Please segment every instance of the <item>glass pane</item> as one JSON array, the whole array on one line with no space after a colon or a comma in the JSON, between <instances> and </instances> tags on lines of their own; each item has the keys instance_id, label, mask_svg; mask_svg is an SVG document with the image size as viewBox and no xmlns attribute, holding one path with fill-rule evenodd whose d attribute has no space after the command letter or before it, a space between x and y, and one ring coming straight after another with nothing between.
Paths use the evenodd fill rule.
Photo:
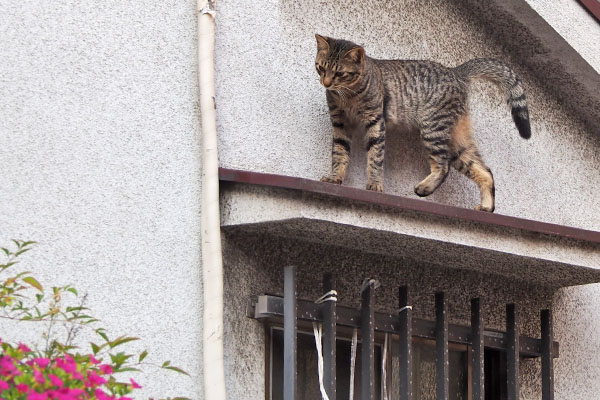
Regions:
<instances>
[{"instance_id":1,"label":"glass pane","mask_svg":"<svg viewBox=\"0 0 600 400\"><path fill-rule=\"evenodd\" d=\"M317 354L313 334L299 333L297 340L298 400L312 400L321 398L318 376ZM283 400L283 331L279 329L272 329L271 368L271 400ZM349 400L349 391L351 356L351 341L338 338L336 348L337 354L336 358L337 400ZM360 399L361 383L361 346L359 342L357 350L354 378L354 399ZM375 346L375 387L381 389L381 346ZM375 399L380 400L380 389L375 392Z\"/></svg>"},{"instance_id":2,"label":"glass pane","mask_svg":"<svg viewBox=\"0 0 600 400\"><path fill-rule=\"evenodd\" d=\"M436 388L436 383L435 346L434 342L413 342L413 368L414 400L435 400ZM450 361L449 370L450 377L449 382L449 400L468 400L468 354L466 350L449 350L449 357Z\"/></svg>"}]
</instances>

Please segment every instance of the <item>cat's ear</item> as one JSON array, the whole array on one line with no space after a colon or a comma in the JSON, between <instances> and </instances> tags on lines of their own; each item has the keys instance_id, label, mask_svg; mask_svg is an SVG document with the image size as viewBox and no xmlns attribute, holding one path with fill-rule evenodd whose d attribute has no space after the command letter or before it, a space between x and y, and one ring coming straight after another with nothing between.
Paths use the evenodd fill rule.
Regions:
<instances>
[{"instance_id":1,"label":"cat's ear","mask_svg":"<svg viewBox=\"0 0 600 400\"><path fill-rule=\"evenodd\" d=\"M344 56L345 59L351 61L355 63L362 63L362 62L365 58L365 52L364 48L358 46L348 51Z\"/></svg>"},{"instance_id":2,"label":"cat's ear","mask_svg":"<svg viewBox=\"0 0 600 400\"><path fill-rule=\"evenodd\" d=\"M320 34L315 34L315 36L317 43L317 47L318 51L327 50L329 50L330 46L327 37L319 35Z\"/></svg>"}]
</instances>

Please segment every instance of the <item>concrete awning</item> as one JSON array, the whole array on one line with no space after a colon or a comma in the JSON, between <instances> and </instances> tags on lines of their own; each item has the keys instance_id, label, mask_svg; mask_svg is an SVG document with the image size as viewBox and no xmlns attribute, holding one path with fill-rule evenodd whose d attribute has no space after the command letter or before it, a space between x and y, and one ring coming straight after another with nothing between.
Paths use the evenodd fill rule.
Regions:
<instances>
[{"instance_id":1,"label":"concrete awning","mask_svg":"<svg viewBox=\"0 0 600 400\"><path fill-rule=\"evenodd\" d=\"M291 177L225 169L221 169L221 222L224 230L253 233L265 233L310 242L329 244L387 256L413 259L446 268L470 270L500 275L552 287L560 287L600 282L600 232L586 230L496 214L492 214L382 193Z\"/></svg>"}]
</instances>

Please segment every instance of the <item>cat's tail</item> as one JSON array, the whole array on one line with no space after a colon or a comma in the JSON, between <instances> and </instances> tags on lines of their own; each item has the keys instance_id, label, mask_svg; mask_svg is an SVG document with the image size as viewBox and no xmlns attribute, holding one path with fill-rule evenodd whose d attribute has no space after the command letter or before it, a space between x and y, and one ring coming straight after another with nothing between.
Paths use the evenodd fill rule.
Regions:
<instances>
[{"instance_id":1,"label":"cat's tail","mask_svg":"<svg viewBox=\"0 0 600 400\"><path fill-rule=\"evenodd\" d=\"M528 139L531 137L531 132L528 108L524 89L520 81L513 70L503 63L497 60L491 59L473 59L455 68L460 75L468 79L483 79L488 80L496 84L506 93L508 103L511 108L512 117L521 137Z\"/></svg>"}]
</instances>

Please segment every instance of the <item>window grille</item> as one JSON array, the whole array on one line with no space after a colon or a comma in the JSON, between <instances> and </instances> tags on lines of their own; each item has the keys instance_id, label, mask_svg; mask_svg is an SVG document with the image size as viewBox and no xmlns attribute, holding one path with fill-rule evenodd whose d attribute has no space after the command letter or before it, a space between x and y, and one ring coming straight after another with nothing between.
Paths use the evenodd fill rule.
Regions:
<instances>
[{"instance_id":1,"label":"window grille","mask_svg":"<svg viewBox=\"0 0 600 400\"><path fill-rule=\"evenodd\" d=\"M414 337L435 341L435 391L437 400L449 400L449 343L467 345L469 349L471 362L470 392L473 400L484 400L486 396L486 371L485 364L486 360L506 368L506 400L519 400L519 358L542 358L542 400L553 400L553 358L558 357L559 347L553 339L551 310L541 310L541 340L519 335L516 307L513 303L506 306L506 332L498 332L485 329L481 309L481 299L471 299L471 327L448 324L447 297L442 291L435 294L435 321L413 318L408 287L399 287L399 312L392 314L375 312L374 306L377 281L366 280L361 289L361 305L359 310L337 304L331 297L336 290L332 274L324 274L323 292L330 295L330 300L319 303L298 299L296 288L296 267L290 266L284 269L284 296L261 295L251 301L248 313L250 317L266 321L280 321L282 317L284 327L283 336L283 400L297 400L297 351L298 321L322 323L323 377L324 389L329 400L336 400L336 343L338 327L347 327L359 330L362 343L361 354L360 383L361 392L354 395L362 400L375 400L376 387L375 332L393 334L399 338L398 357L400 361L398 383L401 400L413 400L412 354ZM490 387L498 387L498 382L490 381Z\"/></svg>"}]
</instances>

